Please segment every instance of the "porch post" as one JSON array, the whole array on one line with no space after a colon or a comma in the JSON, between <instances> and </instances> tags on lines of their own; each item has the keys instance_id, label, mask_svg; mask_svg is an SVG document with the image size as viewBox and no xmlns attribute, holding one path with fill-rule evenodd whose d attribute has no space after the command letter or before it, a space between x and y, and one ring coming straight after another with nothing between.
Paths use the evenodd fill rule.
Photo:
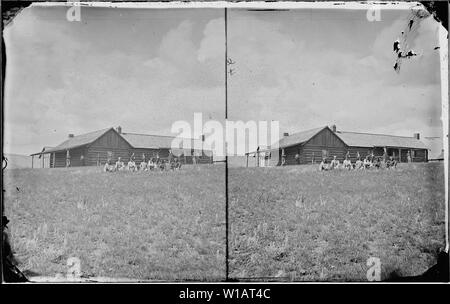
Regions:
<instances>
[{"instance_id":1,"label":"porch post","mask_svg":"<svg viewBox=\"0 0 450 304\"><path fill-rule=\"evenodd\" d=\"M400 148L398 149L399 155L399 163L401 163L401 149Z\"/></svg>"},{"instance_id":2,"label":"porch post","mask_svg":"<svg viewBox=\"0 0 450 304\"><path fill-rule=\"evenodd\" d=\"M246 167L248 167L248 161L249 155L250 154L246 153Z\"/></svg>"},{"instance_id":3,"label":"porch post","mask_svg":"<svg viewBox=\"0 0 450 304\"><path fill-rule=\"evenodd\" d=\"M66 155L66 167L70 167L70 152L71 151L67 150Z\"/></svg>"},{"instance_id":4,"label":"porch post","mask_svg":"<svg viewBox=\"0 0 450 304\"><path fill-rule=\"evenodd\" d=\"M34 168L34 155L32 155L32 168Z\"/></svg>"}]
</instances>

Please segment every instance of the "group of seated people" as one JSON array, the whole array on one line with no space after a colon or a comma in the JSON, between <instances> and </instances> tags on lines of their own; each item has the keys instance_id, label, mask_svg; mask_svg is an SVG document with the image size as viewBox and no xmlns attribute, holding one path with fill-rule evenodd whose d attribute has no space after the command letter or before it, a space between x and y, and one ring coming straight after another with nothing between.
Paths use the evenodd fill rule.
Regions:
<instances>
[{"instance_id":1,"label":"group of seated people","mask_svg":"<svg viewBox=\"0 0 450 304\"><path fill-rule=\"evenodd\" d=\"M385 162L383 157L376 157L372 155L367 155L362 161L359 156L354 164L353 164L347 155L341 165L340 161L334 156L330 163L327 158L323 158L323 159L319 166L319 171L326 171L336 169L345 169L349 170L358 169L365 169L376 168L376 169L383 168L394 168L397 166L397 162L392 155Z\"/></svg>"},{"instance_id":2,"label":"group of seated people","mask_svg":"<svg viewBox=\"0 0 450 304\"><path fill-rule=\"evenodd\" d=\"M111 160L107 160L104 167L103 172L128 171L134 172L141 171L153 171L158 170L162 171L167 170L180 170L182 165L178 158L173 158L170 160L166 160L158 158L151 158L148 162L143 159L138 165L131 157L126 165L119 156L115 164L112 164Z\"/></svg>"}]
</instances>

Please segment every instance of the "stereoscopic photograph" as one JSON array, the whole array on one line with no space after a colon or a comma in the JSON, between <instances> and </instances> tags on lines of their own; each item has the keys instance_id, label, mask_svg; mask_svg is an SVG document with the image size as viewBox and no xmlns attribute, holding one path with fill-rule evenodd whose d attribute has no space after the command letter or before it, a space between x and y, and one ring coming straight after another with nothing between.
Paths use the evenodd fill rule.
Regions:
<instances>
[{"instance_id":1,"label":"stereoscopic photograph","mask_svg":"<svg viewBox=\"0 0 450 304\"><path fill-rule=\"evenodd\" d=\"M207 9L147 9L96 7L73 7L79 11L68 11L72 6L45 6L35 3L19 11L16 17L5 25L3 34L6 48L6 66L4 108L4 149L8 164L4 170L4 213L7 217L11 244L15 252L14 265L31 281L64 281L74 279L97 281L159 280L166 281L216 281L225 279L225 164L203 145L205 137L201 129L194 132L194 113L202 114L204 120L224 119L224 69L222 52L215 44L223 44L224 36L216 36L217 27L223 32L223 10ZM180 149L173 145L181 130L188 144ZM175 122L183 122L193 129L179 130Z\"/></svg>"},{"instance_id":2,"label":"stereoscopic photograph","mask_svg":"<svg viewBox=\"0 0 450 304\"><path fill-rule=\"evenodd\" d=\"M113 282L214 283L295 282L448 282L448 4L435 2L186 2L34 2L2 1L3 127L2 269L4 282ZM192 299L204 299L193 290ZM178 298L188 298L188 290Z\"/></svg>"},{"instance_id":3,"label":"stereoscopic photograph","mask_svg":"<svg viewBox=\"0 0 450 304\"><path fill-rule=\"evenodd\" d=\"M247 145L245 153L229 158L229 168L230 277L240 280L311 281L356 281L383 280L420 275L436 263L439 252L445 250L445 204L443 120L448 119L443 109L441 78L441 52L447 46L446 29L421 5L411 3L400 7L392 6L362 9L338 8L277 10L273 11L233 9L228 10L228 53L234 62L228 82L228 119L251 122L260 134L268 131L259 128L258 121L279 122L277 140ZM250 131L252 124L248 123L248 138L257 133ZM446 75L442 85L447 85ZM445 40L439 40L443 33Z\"/></svg>"}]
</instances>

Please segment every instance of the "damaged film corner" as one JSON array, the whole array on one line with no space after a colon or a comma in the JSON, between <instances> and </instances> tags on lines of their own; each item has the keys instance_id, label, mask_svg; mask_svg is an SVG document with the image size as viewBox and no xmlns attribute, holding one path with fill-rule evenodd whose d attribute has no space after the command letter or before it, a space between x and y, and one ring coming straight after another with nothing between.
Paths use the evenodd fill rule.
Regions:
<instances>
[{"instance_id":1,"label":"damaged film corner","mask_svg":"<svg viewBox=\"0 0 450 304\"><path fill-rule=\"evenodd\" d=\"M299 282L448 281L448 6L417 2L376 4L319 2L241 3L224 2L174 3L21 3L2 3L3 31L3 157L2 244L3 282ZM194 290L185 289L183 296L188 298Z\"/></svg>"}]
</instances>

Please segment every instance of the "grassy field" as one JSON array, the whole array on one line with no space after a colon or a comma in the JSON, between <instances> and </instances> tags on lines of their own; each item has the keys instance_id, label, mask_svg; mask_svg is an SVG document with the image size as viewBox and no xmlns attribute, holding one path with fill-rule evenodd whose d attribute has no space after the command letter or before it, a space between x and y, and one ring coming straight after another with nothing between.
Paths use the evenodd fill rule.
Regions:
<instances>
[{"instance_id":1,"label":"grassy field","mask_svg":"<svg viewBox=\"0 0 450 304\"><path fill-rule=\"evenodd\" d=\"M230 217L231 229L229 240L230 252L230 277L243 280L255 278L274 278L278 280L313 281L366 281L368 257L378 257L381 262L381 280L394 270L401 275L419 275L435 263L436 250L445 246L445 221L444 168L443 163L399 164L399 168L392 170L319 172L316 166L294 166L270 168L229 168Z\"/></svg>"},{"instance_id":2,"label":"grassy field","mask_svg":"<svg viewBox=\"0 0 450 304\"><path fill-rule=\"evenodd\" d=\"M223 165L200 165L196 166L184 166L181 171L169 172L153 172L149 174L125 172L103 173L100 168L93 167L61 169L7 169L4 173L4 198L6 214L10 220L10 232L17 258L22 262L17 266L27 273L42 276L65 277L68 269L67 258L74 257L80 258L82 277L102 277L144 280L183 280L212 281L225 279L225 173Z\"/></svg>"}]
</instances>

